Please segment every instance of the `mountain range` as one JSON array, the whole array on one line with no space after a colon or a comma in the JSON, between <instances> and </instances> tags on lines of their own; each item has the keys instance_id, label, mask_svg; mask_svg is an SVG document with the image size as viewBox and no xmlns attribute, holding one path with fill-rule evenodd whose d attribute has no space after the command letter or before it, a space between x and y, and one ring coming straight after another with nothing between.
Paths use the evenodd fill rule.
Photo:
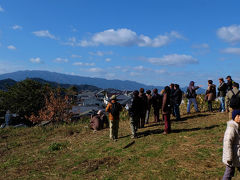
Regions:
<instances>
[{"instance_id":1,"label":"mountain range","mask_svg":"<svg viewBox=\"0 0 240 180\"><path fill-rule=\"evenodd\" d=\"M134 90L142 88L147 89L152 89L156 88L160 91L165 87L161 86L155 86L147 85L133 81L125 80L109 80L101 78L83 77L84 76L69 75L60 73L45 71L35 70L29 71L31 70L27 70L23 71L19 71L10 73L2 74L0 76L0 80L11 79L17 81L25 80L27 78L31 78L31 79L35 78L44 80L49 82L68 85L88 85L95 86L99 88L104 89L111 88L121 90ZM204 93L205 91L206 90L200 88L197 93ZM186 87L185 87L181 89L185 92L186 91Z\"/></svg>"}]
</instances>

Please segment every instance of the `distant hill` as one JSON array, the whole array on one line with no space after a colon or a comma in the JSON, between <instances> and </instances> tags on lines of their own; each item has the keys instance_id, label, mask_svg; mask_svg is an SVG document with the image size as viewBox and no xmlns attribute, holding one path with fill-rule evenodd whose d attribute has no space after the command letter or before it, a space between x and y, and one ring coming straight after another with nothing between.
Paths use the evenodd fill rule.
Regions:
<instances>
[{"instance_id":1,"label":"distant hill","mask_svg":"<svg viewBox=\"0 0 240 180\"><path fill-rule=\"evenodd\" d=\"M60 87L68 89L69 87L74 86L78 89L78 91L88 90L93 91L97 91L101 89L95 86L89 85L80 85L66 84L62 84L54 82L48 81L38 78L29 78L40 83L44 84L48 84L52 87L55 88ZM4 90L5 91L10 87L16 84L18 82L12 79L8 78L9 79L0 80L0 90Z\"/></svg>"},{"instance_id":2,"label":"distant hill","mask_svg":"<svg viewBox=\"0 0 240 180\"><path fill-rule=\"evenodd\" d=\"M95 86L104 89L110 88L122 90L133 90L141 88L148 89L158 88L160 90L164 88L160 86L151 86L145 85L141 83L136 82L127 80L126 81L120 80L109 80L101 78L94 78L78 76L63 74L54 72L44 71L32 70L34 71L25 70L27 71L19 71L0 75L0 80L10 78L16 81L20 81L25 79L28 78L38 78L46 80L46 81L55 82L62 84L72 84L81 85L85 84Z\"/></svg>"},{"instance_id":3,"label":"distant hill","mask_svg":"<svg viewBox=\"0 0 240 180\"><path fill-rule=\"evenodd\" d=\"M54 86L57 86L58 84L62 84L63 86L68 87L71 85L81 85L83 89L84 88L88 89L95 88L108 89L108 88L112 89L125 90L134 90L142 88L151 90L155 88L156 88L160 91L165 87L161 86L151 86L140 83L133 81L125 80L109 80L101 78L94 78L78 76L63 74L54 72L44 71L35 70L31 71L27 70L25 71L19 71L0 75L0 80L11 78L12 80L19 81L23 80L27 78L35 79L40 81L46 81ZM205 90L200 88L198 91L199 94L204 93L205 93ZM182 89L185 93L187 88L188 87L183 87Z\"/></svg>"},{"instance_id":4,"label":"distant hill","mask_svg":"<svg viewBox=\"0 0 240 180\"><path fill-rule=\"evenodd\" d=\"M4 90L4 91L8 89L8 87L10 87L17 83L18 82L12 79L8 78L6 79L0 80L0 90Z\"/></svg>"}]
</instances>

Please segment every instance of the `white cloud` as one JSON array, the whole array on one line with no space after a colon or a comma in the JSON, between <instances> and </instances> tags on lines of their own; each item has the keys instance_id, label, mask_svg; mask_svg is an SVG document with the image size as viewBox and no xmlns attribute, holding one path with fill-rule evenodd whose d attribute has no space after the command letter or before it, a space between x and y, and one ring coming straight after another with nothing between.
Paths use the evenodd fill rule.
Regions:
<instances>
[{"instance_id":1,"label":"white cloud","mask_svg":"<svg viewBox=\"0 0 240 180\"><path fill-rule=\"evenodd\" d=\"M233 54L240 55L240 48L226 48L221 51L222 53Z\"/></svg>"},{"instance_id":2,"label":"white cloud","mask_svg":"<svg viewBox=\"0 0 240 180\"><path fill-rule=\"evenodd\" d=\"M176 66L190 64L194 64L198 63L198 60L189 55L182 55L176 54L172 54L170 55L166 55L160 58L147 58L147 61L153 64L160 65L172 65Z\"/></svg>"},{"instance_id":3,"label":"white cloud","mask_svg":"<svg viewBox=\"0 0 240 180\"><path fill-rule=\"evenodd\" d=\"M227 42L232 43L239 43L240 41L240 25L233 25L226 27L222 27L217 30L217 33L218 37L222 39Z\"/></svg>"},{"instance_id":4,"label":"white cloud","mask_svg":"<svg viewBox=\"0 0 240 180\"><path fill-rule=\"evenodd\" d=\"M101 51L97 51L95 52L89 52L90 55L97 56L111 55L114 53L111 51L105 51L107 52Z\"/></svg>"},{"instance_id":5,"label":"white cloud","mask_svg":"<svg viewBox=\"0 0 240 180\"><path fill-rule=\"evenodd\" d=\"M105 71L101 68L91 68L87 70L90 72L95 73L101 73Z\"/></svg>"},{"instance_id":6,"label":"white cloud","mask_svg":"<svg viewBox=\"0 0 240 180\"><path fill-rule=\"evenodd\" d=\"M53 61L58 62L63 62L67 63L69 60L66 58L61 58L59 57L57 58Z\"/></svg>"},{"instance_id":7,"label":"white cloud","mask_svg":"<svg viewBox=\"0 0 240 180\"><path fill-rule=\"evenodd\" d=\"M0 12L4 12L4 10L0 4Z\"/></svg>"},{"instance_id":8,"label":"white cloud","mask_svg":"<svg viewBox=\"0 0 240 180\"><path fill-rule=\"evenodd\" d=\"M206 43L201 43L203 44L194 44L193 43L192 48L197 49L208 49L209 47L210 46Z\"/></svg>"},{"instance_id":9,"label":"white cloud","mask_svg":"<svg viewBox=\"0 0 240 180\"><path fill-rule=\"evenodd\" d=\"M95 63L86 63L80 62L76 62L72 64L75 66L95 66Z\"/></svg>"},{"instance_id":10,"label":"white cloud","mask_svg":"<svg viewBox=\"0 0 240 180\"><path fill-rule=\"evenodd\" d=\"M105 60L106 62L110 62L111 60L111 58L106 58Z\"/></svg>"},{"instance_id":11,"label":"white cloud","mask_svg":"<svg viewBox=\"0 0 240 180\"><path fill-rule=\"evenodd\" d=\"M138 66L137 66L132 69L137 70L141 71L145 69L142 65Z\"/></svg>"},{"instance_id":12,"label":"white cloud","mask_svg":"<svg viewBox=\"0 0 240 180\"><path fill-rule=\"evenodd\" d=\"M175 31L170 32L163 35L159 35L156 37L152 39L150 37L143 35L137 35L137 33L129 29L123 28L121 29L116 29L118 30L110 29L106 30L102 32L96 33L88 40L83 40L79 41L74 37L69 39L67 43L65 43L65 44L73 46L79 46L83 47L92 46L104 45L109 46L134 46L147 47L145 46L152 47L160 47L166 45L176 39L184 39L182 35Z\"/></svg>"},{"instance_id":13,"label":"white cloud","mask_svg":"<svg viewBox=\"0 0 240 180\"><path fill-rule=\"evenodd\" d=\"M73 55L72 53L71 58L82 58L82 56L74 54Z\"/></svg>"},{"instance_id":14,"label":"white cloud","mask_svg":"<svg viewBox=\"0 0 240 180\"><path fill-rule=\"evenodd\" d=\"M22 26L16 25L12 26L12 29L15 30L21 30L22 28Z\"/></svg>"},{"instance_id":15,"label":"white cloud","mask_svg":"<svg viewBox=\"0 0 240 180\"><path fill-rule=\"evenodd\" d=\"M33 34L39 37L46 37L51 39L55 39L57 38L53 35L47 30L39 30L41 31L37 31L33 32Z\"/></svg>"},{"instance_id":16,"label":"white cloud","mask_svg":"<svg viewBox=\"0 0 240 180\"><path fill-rule=\"evenodd\" d=\"M34 58L32 58L29 60L33 63L38 63L36 64L42 63L42 60L38 57Z\"/></svg>"},{"instance_id":17,"label":"white cloud","mask_svg":"<svg viewBox=\"0 0 240 180\"><path fill-rule=\"evenodd\" d=\"M11 50L16 50L16 47L12 45L9 45L7 48Z\"/></svg>"}]
</instances>

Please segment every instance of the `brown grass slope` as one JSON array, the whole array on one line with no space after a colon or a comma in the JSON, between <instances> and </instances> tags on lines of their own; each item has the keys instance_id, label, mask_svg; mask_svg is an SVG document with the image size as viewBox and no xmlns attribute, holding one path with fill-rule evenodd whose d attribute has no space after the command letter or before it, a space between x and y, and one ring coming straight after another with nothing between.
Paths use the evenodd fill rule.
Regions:
<instances>
[{"instance_id":1,"label":"brown grass slope","mask_svg":"<svg viewBox=\"0 0 240 180\"><path fill-rule=\"evenodd\" d=\"M77 124L16 129L12 128L0 129L0 179L221 179L225 168L221 161L222 157L222 142L228 116L226 113L195 113L188 115L184 115L183 120L178 122L172 120L172 126L173 132L167 136L162 134L164 128L163 121L159 124L151 124L140 130L140 137L134 140L130 139L130 129L128 120L120 122L119 139L116 143L109 140L109 131L107 129L94 133L86 127L86 124ZM235 179L240 179L240 175L237 172Z\"/></svg>"}]
</instances>

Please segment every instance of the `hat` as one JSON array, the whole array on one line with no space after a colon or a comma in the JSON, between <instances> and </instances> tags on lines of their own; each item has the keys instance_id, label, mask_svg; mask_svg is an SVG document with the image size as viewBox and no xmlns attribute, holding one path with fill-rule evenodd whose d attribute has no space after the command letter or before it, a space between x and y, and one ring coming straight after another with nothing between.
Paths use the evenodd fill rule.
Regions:
<instances>
[{"instance_id":1,"label":"hat","mask_svg":"<svg viewBox=\"0 0 240 180\"><path fill-rule=\"evenodd\" d=\"M227 79L232 77L230 76L229 74L226 78Z\"/></svg>"},{"instance_id":2,"label":"hat","mask_svg":"<svg viewBox=\"0 0 240 180\"><path fill-rule=\"evenodd\" d=\"M240 110L233 110L232 115L232 119L234 120L237 115L240 115Z\"/></svg>"},{"instance_id":3,"label":"hat","mask_svg":"<svg viewBox=\"0 0 240 180\"><path fill-rule=\"evenodd\" d=\"M223 78L219 78L219 80L224 81L224 79Z\"/></svg>"},{"instance_id":4,"label":"hat","mask_svg":"<svg viewBox=\"0 0 240 180\"><path fill-rule=\"evenodd\" d=\"M112 95L110 99L112 100L116 100L116 95Z\"/></svg>"}]
</instances>

